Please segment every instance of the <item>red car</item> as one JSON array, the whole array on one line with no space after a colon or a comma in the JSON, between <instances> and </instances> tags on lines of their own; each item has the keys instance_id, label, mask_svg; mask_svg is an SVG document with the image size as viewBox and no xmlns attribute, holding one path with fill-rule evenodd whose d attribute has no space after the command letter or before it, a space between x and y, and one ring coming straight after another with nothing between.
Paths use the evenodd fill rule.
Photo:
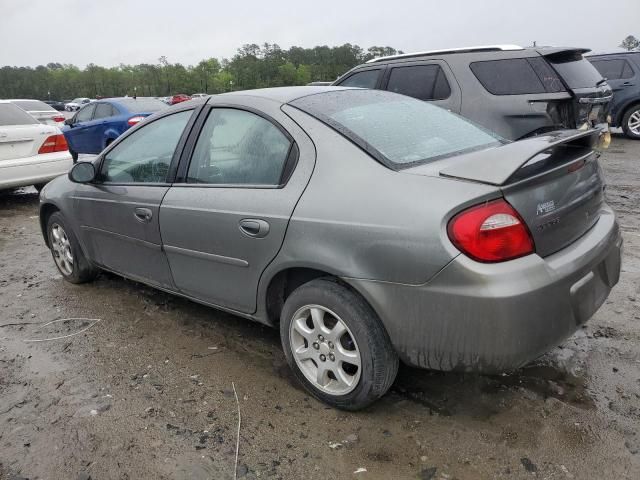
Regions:
<instances>
[{"instance_id":1,"label":"red car","mask_svg":"<svg viewBox=\"0 0 640 480\"><path fill-rule=\"evenodd\" d=\"M184 94L176 94L171 97L170 101L170 105L174 105L185 101L191 100L191 96Z\"/></svg>"}]
</instances>

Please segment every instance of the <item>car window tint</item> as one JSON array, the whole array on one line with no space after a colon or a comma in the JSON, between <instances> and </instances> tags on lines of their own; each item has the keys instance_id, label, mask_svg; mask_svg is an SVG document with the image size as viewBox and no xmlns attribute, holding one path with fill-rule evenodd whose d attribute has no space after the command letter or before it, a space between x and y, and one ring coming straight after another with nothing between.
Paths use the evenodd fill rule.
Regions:
<instances>
[{"instance_id":1,"label":"car window tint","mask_svg":"<svg viewBox=\"0 0 640 480\"><path fill-rule=\"evenodd\" d=\"M198 139L188 172L187 182L194 183L241 185L279 185L291 143L281 130L268 120L253 113L241 110L220 108L211 110Z\"/></svg>"},{"instance_id":2,"label":"car window tint","mask_svg":"<svg viewBox=\"0 0 640 480\"><path fill-rule=\"evenodd\" d=\"M368 88L372 89L375 88L380 70L376 69L374 70L369 70L358 72L350 76L339 84L340 86L347 87L351 87Z\"/></svg>"},{"instance_id":3,"label":"car window tint","mask_svg":"<svg viewBox=\"0 0 640 480\"><path fill-rule=\"evenodd\" d=\"M607 60L593 60L591 63L593 64L603 77L609 80L614 80L632 78L634 75L631 67L625 59L609 59Z\"/></svg>"},{"instance_id":4,"label":"car window tint","mask_svg":"<svg viewBox=\"0 0 640 480\"><path fill-rule=\"evenodd\" d=\"M75 120L77 122L84 122L89 121L92 119L93 113L95 109L96 104L90 104L80 109L76 115Z\"/></svg>"},{"instance_id":5,"label":"car window tint","mask_svg":"<svg viewBox=\"0 0 640 480\"><path fill-rule=\"evenodd\" d=\"M101 171L103 181L111 183L162 183L166 181L167 174L177 145L187 123L192 114L192 110L187 110L164 117L150 123L138 129L107 153L104 159Z\"/></svg>"},{"instance_id":6,"label":"car window tint","mask_svg":"<svg viewBox=\"0 0 640 480\"><path fill-rule=\"evenodd\" d=\"M486 90L495 95L508 95L533 94L559 92L564 90L561 80L549 66L543 58L523 58L474 62L470 64L470 68L476 77Z\"/></svg>"},{"instance_id":7,"label":"car window tint","mask_svg":"<svg viewBox=\"0 0 640 480\"><path fill-rule=\"evenodd\" d=\"M98 119L105 118L113 116L113 110L111 105L109 104L104 103L100 103L96 105L94 116L93 119Z\"/></svg>"},{"instance_id":8,"label":"car window tint","mask_svg":"<svg viewBox=\"0 0 640 480\"><path fill-rule=\"evenodd\" d=\"M406 95L422 100L439 100L448 98L452 92L443 70L439 65L435 64L429 65L421 65L393 68L388 81L387 90Z\"/></svg>"},{"instance_id":9,"label":"car window tint","mask_svg":"<svg viewBox=\"0 0 640 480\"><path fill-rule=\"evenodd\" d=\"M19 125L39 124L39 122L33 117L17 106L11 103L0 103L0 126Z\"/></svg>"},{"instance_id":10,"label":"car window tint","mask_svg":"<svg viewBox=\"0 0 640 480\"><path fill-rule=\"evenodd\" d=\"M570 88L585 88L594 87L603 81L602 76L593 65L578 52L560 52L556 54L547 55L546 58Z\"/></svg>"}]
</instances>

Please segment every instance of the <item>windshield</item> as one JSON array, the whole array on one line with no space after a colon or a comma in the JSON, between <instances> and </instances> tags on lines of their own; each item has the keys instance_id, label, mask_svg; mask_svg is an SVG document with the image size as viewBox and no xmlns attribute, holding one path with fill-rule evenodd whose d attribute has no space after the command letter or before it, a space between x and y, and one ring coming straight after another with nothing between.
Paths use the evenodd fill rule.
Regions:
<instances>
[{"instance_id":1,"label":"windshield","mask_svg":"<svg viewBox=\"0 0 640 480\"><path fill-rule=\"evenodd\" d=\"M23 110L12 103L0 103L0 126L21 125L38 124L39 122L34 118Z\"/></svg>"},{"instance_id":2,"label":"windshield","mask_svg":"<svg viewBox=\"0 0 640 480\"><path fill-rule=\"evenodd\" d=\"M441 158L471 151L501 145L501 139L495 135L446 110L432 104L394 93L374 90L339 90L303 97L292 102L291 105L302 110L329 125L358 145L382 163L394 169L400 169Z\"/></svg>"},{"instance_id":3,"label":"windshield","mask_svg":"<svg viewBox=\"0 0 640 480\"><path fill-rule=\"evenodd\" d=\"M117 103L125 107L130 111L135 113L138 112L153 112L164 109L169 107L163 102L154 98L139 97L135 99L133 98L127 98L118 100Z\"/></svg>"},{"instance_id":4,"label":"windshield","mask_svg":"<svg viewBox=\"0 0 640 480\"><path fill-rule=\"evenodd\" d=\"M582 88L595 87L603 81L603 77L592 64L579 54L555 56L557 55L549 55L547 58L566 83L571 88Z\"/></svg>"},{"instance_id":5,"label":"windshield","mask_svg":"<svg viewBox=\"0 0 640 480\"><path fill-rule=\"evenodd\" d=\"M55 112L55 109L41 101L35 100L13 100L12 103L13 103L21 108L26 111L50 111Z\"/></svg>"}]
</instances>

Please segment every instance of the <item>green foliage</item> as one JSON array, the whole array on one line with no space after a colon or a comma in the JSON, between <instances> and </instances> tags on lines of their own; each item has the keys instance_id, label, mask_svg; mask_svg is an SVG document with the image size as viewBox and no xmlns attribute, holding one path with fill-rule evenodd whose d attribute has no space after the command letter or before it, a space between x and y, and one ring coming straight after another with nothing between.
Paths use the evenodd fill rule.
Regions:
<instances>
[{"instance_id":1,"label":"green foliage","mask_svg":"<svg viewBox=\"0 0 640 480\"><path fill-rule=\"evenodd\" d=\"M632 50L636 50L640 49L640 40L635 37L636 36L630 35L624 39L620 45L620 47L630 51Z\"/></svg>"},{"instance_id":2,"label":"green foliage","mask_svg":"<svg viewBox=\"0 0 640 480\"><path fill-rule=\"evenodd\" d=\"M121 65L109 68L91 64L82 69L72 65L52 63L35 67L17 67L5 66L0 69L0 98L70 99L76 97L104 97L129 95L150 96L165 96L178 93L221 93L226 91L290 85L303 85L313 81L332 81L353 67L374 57L402 53L390 47L369 47L366 52L359 46L350 44L334 47L318 46L312 48L292 47L285 51L276 44L265 43L261 46L256 44L244 44L231 59L208 58L193 66L185 66L179 63L172 63L164 56L160 57L157 64Z\"/></svg>"}]
</instances>

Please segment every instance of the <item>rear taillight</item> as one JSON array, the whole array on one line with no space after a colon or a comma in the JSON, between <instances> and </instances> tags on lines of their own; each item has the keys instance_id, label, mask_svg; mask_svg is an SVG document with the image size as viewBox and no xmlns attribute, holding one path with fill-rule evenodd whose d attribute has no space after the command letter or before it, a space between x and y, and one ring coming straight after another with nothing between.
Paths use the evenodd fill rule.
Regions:
<instances>
[{"instance_id":1,"label":"rear taillight","mask_svg":"<svg viewBox=\"0 0 640 480\"><path fill-rule=\"evenodd\" d=\"M68 145L65 138L63 134L49 136L47 139L46 139L38 151L38 154L42 154L66 151L68 150Z\"/></svg>"},{"instance_id":2,"label":"rear taillight","mask_svg":"<svg viewBox=\"0 0 640 480\"><path fill-rule=\"evenodd\" d=\"M65 121L65 117L63 116L56 116L52 117L53 121L58 122L63 122Z\"/></svg>"},{"instance_id":3,"label":"rear taillight","mask_svg":"<svg viewBox=\"0 0 640 480\"><path fill-rule=\"evenodd\" d=\"M131 117L127 122L129 126L132 126L138 123L144 119L146 117L142 116L133 116L135 117Z\"/></svg>"},{"instance_id":4,"label":"rear taillight","mask_svg":"<svg viewBox=\"0 0 640 480\"><path fill-rule=\"evenodd\" d=\"M453 217L448 224L448 235L453 244L465 254L475 260L482 262L499 262L513 259L534 253L535 249L534 242L528 229L521 217L512 206L503 199L499 199L469 208Z\"/></svg>"}]
</instances>

